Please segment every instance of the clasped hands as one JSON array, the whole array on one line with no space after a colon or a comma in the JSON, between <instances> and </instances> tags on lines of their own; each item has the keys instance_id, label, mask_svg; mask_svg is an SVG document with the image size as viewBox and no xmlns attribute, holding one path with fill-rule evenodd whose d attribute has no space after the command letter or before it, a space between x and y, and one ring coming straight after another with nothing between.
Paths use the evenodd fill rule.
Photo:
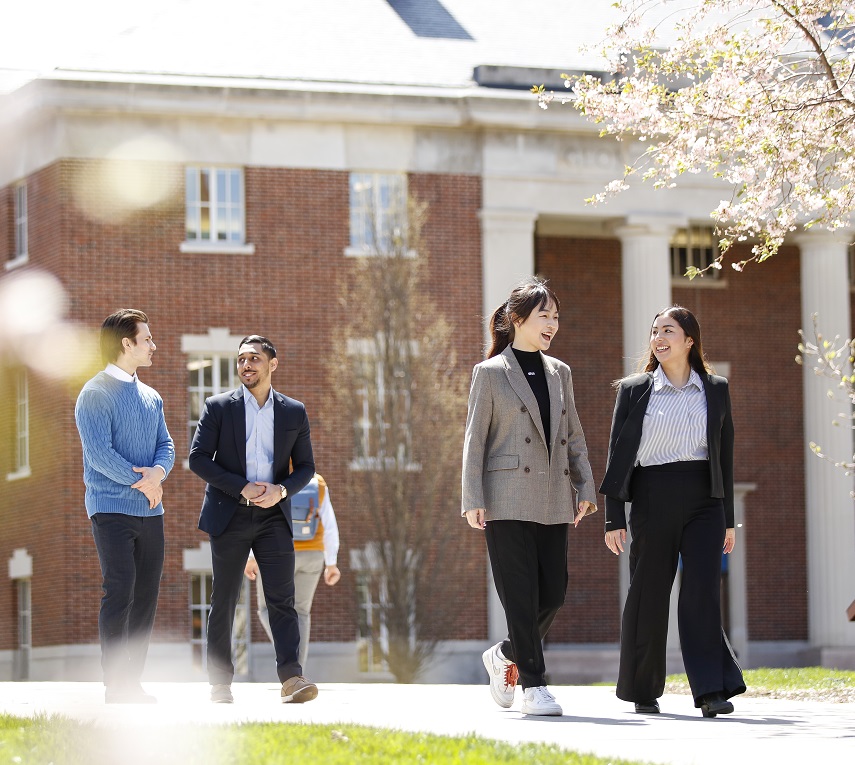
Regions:
<instances>
[{"instance_id":1,"label":"clasped hands","mask_svg":"<svg viewBox=\"0 0 855 765\"><path fill-rule=\"evenodd\" d=\"M282 498L280 486L276 484L259 481L247 483L241 492L241 496L253 503L255 505L264 508L269 508L281 501Z\"/></svg>"}]
</instances>

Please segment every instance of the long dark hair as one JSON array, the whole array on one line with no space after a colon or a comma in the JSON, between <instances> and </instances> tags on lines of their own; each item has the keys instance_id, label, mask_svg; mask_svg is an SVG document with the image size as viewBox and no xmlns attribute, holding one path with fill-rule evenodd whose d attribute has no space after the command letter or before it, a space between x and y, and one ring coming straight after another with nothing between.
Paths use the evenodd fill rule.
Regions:
<instances>
[{"instance_id":1,"label":"long dark hair","mask_svg":"<svg viewBox=\"0 0 855 765\"><path fill-rule=\"evenodd\" d=\"M547 285L547 281L539 277L528 277L514 287L507 301L499 306L491 316L489 324L492 342L486 357L491 358L502 352L514 339L514 322L525 321L534 310L545 310L551 302L555 304L557 310L561 307L556 295Z\"/></svg>"},{"instance_id":2,"label":"long dark hair","mask_svg":"<svg viewBox=\"0 0 855 765\"><path fill-rule=\"evenodd\" d=\"M674 305L657 313L652 322L651 327L660 316L667 316L673 318L680 326L686 335L694 341L690 349L688 359L690 365L699 375L712 374L713 370L706 358L702 345L700 325L693 313L686 308L678 305ZM653 372L660 364L651 349L647 358L642 360L640 371Z\"/></svg>"}]
</instances>

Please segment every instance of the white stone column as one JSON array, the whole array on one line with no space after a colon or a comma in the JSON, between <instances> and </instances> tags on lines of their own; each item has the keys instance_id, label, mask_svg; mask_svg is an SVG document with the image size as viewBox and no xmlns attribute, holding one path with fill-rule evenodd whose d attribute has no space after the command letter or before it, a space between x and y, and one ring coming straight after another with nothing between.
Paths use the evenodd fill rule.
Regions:
<instances>
[{"instance_id":1,"label":"white stone column","mask_svg":"<svg viewBox=\"0 0 855 765\"><path fill-rule=\"evenodd\" d=\"M498 305L506 300L514 284L535 272L534 235L537 213L531 210L505 209L492 208L480 210L482 237L482 258L483 308L485 319L489 317Z\"/></svg>"},{"instance_id":2,"label":"white stone column","mask_svg":"<svg viewBox=\"0 0 855 765\"><path fill-rule=\"evenodd\" d=\"M821 649L855 646L855 623L847 622L845 610L855 597L855 508L850 494L854 481L832 464L831 460L849 460L853 453L853 433L839 413L851 411L851 405L841 394L829 399L828 390L838 392L832 379L816 375L808 363L804 370L804 409L805 479L809 635L811 646ZM850 338L850 295L848 271L848 236L820 231L804 234L795 239L801 250L801 325L807 339L813 340L813 317L816 313L818 328L826 338ZM810 441L818 444L830 460L820 459L809 448ZM782 519L780 533L788 533L786 519Z\"/></svg>"},{"instance_id":3,"label":"white stone column","mask_svg":"<svg viewBox=\"0 0 855 765\"><path fill-rule=\"evenodd\" d=\"M672 303L671 290L670 243L676 229L687 224L685 219L679 217L635 214L628 216L623 224L614 230L622 245L622 289L624 374L635 370L638 359L648 345L649 331L655 314Z\"/></svg>"},{"instance_id":4,"label":"white stone column","mask_svg":"<svg viewBox=\"0 0 855 765\"><path fill-rule=\"evenodd\" d=\"M623 368L623 374L629 374L635 371L641 355L648 346L650 328L655 314L672 303L671 290L670 243L676 228L687 225L685 219L674 216L635 214L627 216L623 224L614 230L621 243L622 253ZM631 535L628 529L626 553L619 558L619 606L622 611L629 585L628 551ZM679 646L676 629L670 629L668 647L672 651Z\"/></svg>"},{"instance_id":5,"label":"white stone column","mask_svg":"<svg viewBox=\"0 0 855 765\"><path fill-rule=\"evenodd\" d=\"M736 483L734 489L734 515L736 535L736 543L733 552L729 554L728 591L730 606L730 632L728 636L739 661L742 667L750 666L747 597L747 578L746 533L750 535L750 531L746 531L746 496L756 490L756 483Z\"/></svg>"},{"instance_id":6,"label":"white stone column","mask_svg":"<svg viewBox=\"0 0 855 765\"><path fill-rule=\"evenodd\" d=\"M535 273L534 235L537 212L530 210L490 208L480 210L482 233L482 257L483 313L485 324L494 310L506 299L515 283ZM494 643L507 637L507 626L504 613L498 598L491 571L488 564L488 639ZM489 330L485 328L485 342L489 341Z\"/></svg>"}]
</instances>

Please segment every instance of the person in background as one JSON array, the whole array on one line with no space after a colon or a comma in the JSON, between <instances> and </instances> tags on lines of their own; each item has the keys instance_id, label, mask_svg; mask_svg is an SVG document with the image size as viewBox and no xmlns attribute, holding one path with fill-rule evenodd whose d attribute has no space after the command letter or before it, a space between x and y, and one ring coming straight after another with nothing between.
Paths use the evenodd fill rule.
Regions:
<instances>
[{"instance_id":1,"label":"person in background","mask_svg":"<svg viewBox=\"0 0 855 765\"><path fill-rule=\"evenodd\" d=\"M156 349L145 313L136 309L122 309L105 318L100 331L100 349L106 367L83 386L75 405L75 420L82 443L86 508L101 567L103 595L98 616L106 703L153 703L157 700L143 690L140 683L155 618L164 559L163 484L173 466L175 457L174 445L166 426L162 399L156 391L139 380L137 369L150 366Z\"/></svg>"},{"instance_id":2,"label":"person in background","mask_svg":"<svg viewBox=\"0 0 855 765\"><path fill-rule=\"evenodd\" d=\"M316 589L322 574L326 585L333 586L340 580L341 574L337 564L337 557L339 546L339 532L327 485L321 475L316 473L311 482L291 500L297 504L302 494L309 494L316 504L308 504L310 518L314 512L318 517L317 525L310 539L295 537L294 543L295 555L295 607L298 616L300 636L299 661L304 670L307 662L311 624L311 609ZM269 615L258 565L251 552L245 568L245 574L248 579L256 581L257 612L262 625L272 643L273 638L269 620Z\"/></svg>"},{"instance_id":3,"label":"person in background","mask_svg":"<svg viewBox=\"0 0 855 765\"><path fill-rule=\"evenodd\" d=\"M730 698L746 691L743 676L721 624L720 596L722 557L734 549L734 434L728 380L713 374L703 352L699 322L688 309L675 305L655 315L643 372L620 380L611 430L607 472L600 488L606 499L605 544L615 556L624 551L627 529L625 502L631 502L630 584L622 617L620 663L616 694L622 700L634 702L636 713L659 714L658 699L664 692L670 595L680 558L683 562L678 615L681 652L695 704L706 718L734 711Z\"/></svg>"}]
</instances>

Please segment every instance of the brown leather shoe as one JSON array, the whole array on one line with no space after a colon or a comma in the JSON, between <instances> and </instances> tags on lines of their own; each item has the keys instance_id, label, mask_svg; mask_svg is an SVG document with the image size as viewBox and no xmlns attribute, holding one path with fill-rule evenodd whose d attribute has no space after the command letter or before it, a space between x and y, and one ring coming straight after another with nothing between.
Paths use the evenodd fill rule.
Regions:
<instances>
[{"instance_id":1,"label":"brown leather shoe","mask_svg":"<svg viewBox=\"0 0 855 765\"><path fill-rule=\"evenodd\" d=\"M312 683L303 676L295 676L283 682L281 692L281 698L283 703L303 703L315 699L318 694L318 689L316 685Z\"/></svg>"}]
</instances>

